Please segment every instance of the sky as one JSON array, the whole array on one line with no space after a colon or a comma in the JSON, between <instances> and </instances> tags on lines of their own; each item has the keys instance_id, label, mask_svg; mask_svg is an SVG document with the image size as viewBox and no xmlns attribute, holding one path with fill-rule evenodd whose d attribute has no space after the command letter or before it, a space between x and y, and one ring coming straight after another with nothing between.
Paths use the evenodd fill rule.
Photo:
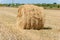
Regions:
<instances>
[{"instance_id":1,"label":"sky","mask_svg":"<svg viewBox=\"0 0 60 40\"><path fill-rule=\"evenodd\" d=\"M30 4L35 3L33 4L40 3L55 3L55 2L59 4L60 4L60 0L0 0L0 3L3 3L1 4L6 3L8 4L13 2L14 3L21 3L22 5L22 3L26 4Z\"/></svg>"}]
</instances>

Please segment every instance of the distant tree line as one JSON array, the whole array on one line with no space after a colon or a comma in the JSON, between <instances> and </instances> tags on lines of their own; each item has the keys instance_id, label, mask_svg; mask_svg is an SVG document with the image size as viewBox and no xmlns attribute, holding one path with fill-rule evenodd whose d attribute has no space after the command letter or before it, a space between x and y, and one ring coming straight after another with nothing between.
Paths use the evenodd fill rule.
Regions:
<instances>
[{"instance_id":1,"label":"distant tree line","mask_svg":"<svg viewBox=\"0 0 60 40\"><path fill-rule=\"evenodd\" d=\"M40 3L36 4L32 4L34 5L41 6L45 8L46 9L56 8L60 8L60 4L55 3L51 4L47 4L45 3L39 4ZM12 7L17 7L21 5L25 5L23 4L13 3L15 4L0 4L0 6Z\"/></svg>"},{"instance_id":2,"label":"distant tree line","mask_svg":"<svg viewBox=\"0 0 60 40\"><path fill-rule=\"evenodd\" d=\"M52 4L48 4L44 3L42 4L33 4L35 5L44 7L46 9L51 9L51 8L55 9L60 8L60 4L54 3Z\"/></svg>"}]
</instances>

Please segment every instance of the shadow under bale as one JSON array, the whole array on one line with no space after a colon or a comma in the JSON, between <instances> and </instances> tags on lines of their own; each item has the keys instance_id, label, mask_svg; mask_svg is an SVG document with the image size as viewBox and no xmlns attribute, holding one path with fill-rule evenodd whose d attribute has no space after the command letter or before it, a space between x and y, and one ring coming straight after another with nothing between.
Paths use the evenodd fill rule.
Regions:
<instances>
[{"instance_id":1,"label":"shadow under bale","mask_svg":"<svg viewBox=\"0 0 60 40\"><path fill-rule=\"evenodd\" d=\"M49 27L43 27L42 30L51 30L53 28Z\"/></svg>"},{"instance_id":2,"label":"shadow under bale","mask_svg":"<svg viewBox=\"0 0 60 40\"><path fill-rule=\"evenodd\" d=\"M32 5L23 5L21 6L20 6L18 10L17 21L17 27L21 29L34 29L38 30L43 28L44 26L44 20L45 22L44 17L43 9L44 11L43 7L40 7Z\"/></svg>"}]
</instances>

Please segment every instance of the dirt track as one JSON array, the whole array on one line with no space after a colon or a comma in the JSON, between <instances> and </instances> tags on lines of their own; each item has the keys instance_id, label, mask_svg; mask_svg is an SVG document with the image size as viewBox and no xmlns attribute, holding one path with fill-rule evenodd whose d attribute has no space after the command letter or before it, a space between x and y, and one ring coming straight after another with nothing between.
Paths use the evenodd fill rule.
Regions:
<instances>
[{"instance_id":1,"label":"dirt track","mask_svg":"<svg viewBox=\"0 0 60 40\"><path fill-rule=\"evenodd\" d=\"M25 29L22 33L18 30L20 29L12 29L15 28L16 18L17 14L17 10L19 9L15 8L4 7L0 7L0 40L60 40L60 13L59 15L60 11L60 10L44 10L45 16L46 14L45 21L46 19L45 23L45 27L47 28L51 28L52 29L47 29L37 30L39 31L35 30L36 31L33 30L29 31L31 30L26 31ZM14 27L13 28L13 26L14 26Z\"/></svg>"}]
</instances>

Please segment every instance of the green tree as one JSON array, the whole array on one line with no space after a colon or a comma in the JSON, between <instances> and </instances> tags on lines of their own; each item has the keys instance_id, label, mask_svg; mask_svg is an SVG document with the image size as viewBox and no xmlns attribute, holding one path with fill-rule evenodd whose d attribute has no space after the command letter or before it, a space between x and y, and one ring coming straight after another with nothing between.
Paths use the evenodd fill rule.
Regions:
<instances>
[{"instance_id":1,"label":"green tree","mask_svg":"<svg viewBox=\"0 0 60 40\"><path fill-rule=\"evenodd\" d=\"M54 3L52 4L56 4L58 3Z\"/></svg>"},{"instance_id":2,"label":"green tree","mask_svg":"<svg viewBox=\"0 0 60 40\"><path fill-rule=\"evenodd\" d=\"M56 6L59 8L60 8L60 5Z\"/></svg>"}]
</instances>

